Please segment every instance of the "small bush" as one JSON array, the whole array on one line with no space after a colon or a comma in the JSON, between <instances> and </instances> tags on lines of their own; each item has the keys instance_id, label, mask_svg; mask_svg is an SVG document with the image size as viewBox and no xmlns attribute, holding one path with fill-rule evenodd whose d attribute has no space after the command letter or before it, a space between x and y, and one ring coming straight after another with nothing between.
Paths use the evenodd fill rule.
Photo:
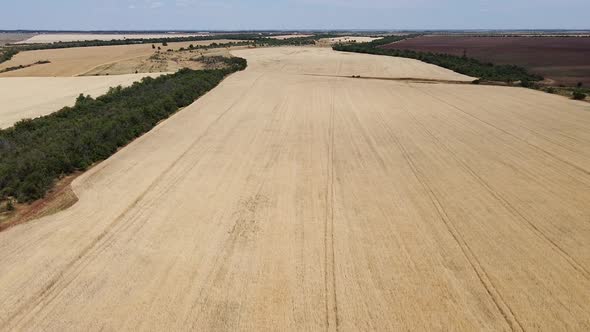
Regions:
<instances>
[{"instance_id":1,"label":"small bush","mask_svg":"<svg viewBox=\"0 0 590 332\"><path fill-rule=\"evenodd\" d=\"M554 88L553 87L549 87L544 91L551 94L554 94L556 92Z\"/></svg>"},{"instance_id":2,"label":"small bush","mask_svg":"<svg viewBox=\"0 0 590 332\"><path fill-rule=\"evenodd\" d=\"M573 96L572 94L573 99L578 100L585 100L587 96L586 94L581 91L577 90L575 91L573 91Z\"/></svg>"},{"instance_id":3,"label":"small bush","mask_svg":"<svg viewBox=\"0 0 590 332\"><path fill-rule=\"evenodd\" d=\"M14 205L11 199L9 199L6 205L6 210L9 211L14 211L15 209Z\"/></svg>"}]
</instances>

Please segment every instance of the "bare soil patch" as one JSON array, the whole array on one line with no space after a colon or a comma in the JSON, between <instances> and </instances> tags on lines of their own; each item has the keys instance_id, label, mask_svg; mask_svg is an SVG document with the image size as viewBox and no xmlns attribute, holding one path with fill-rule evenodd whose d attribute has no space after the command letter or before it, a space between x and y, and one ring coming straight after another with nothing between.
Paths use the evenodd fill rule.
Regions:
<instances>
[{"instance_id":1,"label":"bare soil patch","mask_svg":"<svg viewBox=\"0 0 590 332\"><path fill-rule=\"evenodd\" d=\"M0 212L0 232L4 231L14 226L52 215L73 206L78 200L71 187L71 182L82 173L78 173L65 177L57 182L53 189L49 192L45 198L28 204L19 204L14 201L14 210L8 211Z\"/></svg>"},{"instance_id":2,"label":"bare soil patch","mask_svg":"<svg viewBox=\"0 0 590 332\"><path fill-rule=\"evenodd\" d=\"M547 82L556 85L561 84L571 86L581 82L586 86L590 86L590 38L586 37L486 37L425 36L409 39L386 46L384 48L397 49L405 49L424 52L444 53L461 56L465 54L470 57L483 61L499 64L512 64L522 66L551 80Z\"/></svg>"}]
</instances>

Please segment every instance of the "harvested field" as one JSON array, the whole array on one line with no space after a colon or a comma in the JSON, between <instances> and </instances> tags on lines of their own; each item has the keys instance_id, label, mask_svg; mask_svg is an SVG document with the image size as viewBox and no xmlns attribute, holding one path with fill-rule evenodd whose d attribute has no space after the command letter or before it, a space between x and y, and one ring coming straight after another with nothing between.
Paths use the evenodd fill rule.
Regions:
<instances>
[{"instance_id":1,"label":"harvested field","mask_svg":"<svg viewBox=\"0 0 590 332\"><path fill-rule=\"evenodd\" d=\"M332 44L339 43L349 43L354 42L359 43L370 42L381 38L368 37L360 36L343 36L341 37L323 39L326 41Z\"/></svg>"},{"instance_id":2,"label":"harvested field","mask_svg":"<svg viewBox=\"0 0 590 332\"><path fill-rule=\"evenodd\" d=\"M335 76L354 71L362 75L381 73L410 77L432 72L435 79L443 72L413 60L340 53L314 48L270 48L234 52L250 61L250 69L227 78L220 86L76 180L72 186L80 201L67 211L0 232L0 329L9 330L539 330L590 330L590 189L590 110L587 104L521 88L363 80ZM463 78L447 70L446 78Z\"/></svg>"},{"instance_id":3,"label":"harvested field","mask_svg":"<svg viewBox=\"0 0 590 332\"><path fill-rule=\"evenodd\" d=\"M15 43L29 38L33 35L32 34L24 33L15 33L9 32L11 33L4 32L0 32L0 46L2 46L6 44Z\"/></svg>"},{"instance_id":4,"label":"harvested field","mask_svg":"<svg viewBox=\"0 0 590 332\"><path fill-rule=\"evenodd\" d=\"M127 75L92 77L22 77L0 78L0 105L0 128L6 128L11 126L16 122L25 118L33 118L52 113L66 106L73 106L76 99L81 93L95 97L99 96L107 92L110 87L119 86L128 86L146 76L146 74L132 74ZM150 76L155 77L161 74L151 74Z\"/></svg>"},{"instance_id":5,"label":"harvested field","mask_svg":"<svg viewBox=\"0 0 590 332\"><path fill-rule=\"evenodd\" d=\"M571 86L581 82L586 86L590 85L590 38L586 37L464 37L442 36L424 36L395 43L384 47L392 49L406 49L425 52L445 53L462 56L465 51L467 56L487 62L499 64L512 64L522 66L533 72L541 75L548 79L548 83L556 85L561 84Z\"/></svg>"},{"instance_id":6,"label":"harvested field","mask_svg":"<svg viewBox=\"0 0 590 332\"><path fill-rule=\"evenodd\" d=\"M410 59L340 52L335 52L330 49L309 47L305 48L295 47L283 47L281 48L266 48L255 51L255 61L249 64L250 68L256 70L261 66L265 68L274 63L280 63L281 71L288 74L350 77L357 74L362 77L391 78L399 79L404 78L445 80L471 82L474 78L456 73L447 69Z\"/></svg>"},{"instance_id":7,"label":"harvested field","mask_svg":"<svg viewBox=\"0 0 590 332\"><path fill-rule=\"evenodd\" d=\"M286 35L280 35L270 36L270 38L281 40L292 38L298 38L311 37L315 36L312 34L290 34Z\"/></svg>"},{"instance_id":8,"label":"harvested field","mask_svg":"<svg viewBox=\"0 0 590 332\"><path fill-rule=\"evenodd\" d=\"M11 60L0 64L0 70L14 66L30 64L40 60L47 60L52 63L27 68L0 74L0 77L20 77L75 76L87 75L90 72L94 72L97 68L115 64L132 60L138 60L147 59L156 52L152 47L152 44L142 44L140 45L129 45L71 48L29 51L19 53ZM234 40L212 40L208 41L168 43L168 47L160 44L154 44L164 51L168 49L177 50L182 47L187 48L191 45L209 45L213 43L226 43ZM127 71L120 70L118 74L127 73L135 73L136 67L127 67Z\"/></svg>"},{"instance_id":9,"label":"harvested field","mask_svg":"<svg viewBox=\"0 0 590 332\"><path fill-rule=\"evenodd\" d=\"M145 39L168 38L203 36L208 36L208 34L178 34L169 33L165 34L38 34L17 43L22 44L36 44L43 43L66 42L80 41L101 40L105 41L129 39Z\"/></svg>"},{"instance_id":10,"label":"harvested field","mask_svg":"<svg viewBox=\"0 0 590 332\"><path fill-rule=\"evenodd\" d=\"M118 75L137 72L140 73L173 72L185 68L196 70L209 68L203 60L203 57L221 56L230 57L230 51L245 48L245 46L236 46L229 48L213 48L206 50L201 49L189 50L178 52L162 52L149 56L133 58L103 65L94 68L90 71L84 73L84 76L105 75Z\"/></svg>"}]
</instances>

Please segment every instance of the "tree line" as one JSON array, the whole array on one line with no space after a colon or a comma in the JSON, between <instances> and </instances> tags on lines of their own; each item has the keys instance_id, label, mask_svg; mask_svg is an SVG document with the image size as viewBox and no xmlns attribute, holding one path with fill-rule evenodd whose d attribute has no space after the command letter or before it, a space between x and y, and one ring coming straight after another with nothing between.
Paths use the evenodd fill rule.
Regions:
<instances>
[{"instance_id":1,"label":"tree line","mask_svg":"<svg viewBox=\"0 0 590 332\"><path fill-rule=\"evenodd\" d=\"M13 56L17 54L19 52L15 49L11 48L7 48L7 49L0 50L0 63L2 63L11 60Z\"/></svg>"},{"instance_id":2,"label":"tree line","mask_svg":"<svg viewBox=\"0 0 590 332\"><path fill-rule=\"evenodd\" d=\"M22 51L71 48L82 47L112 46L142 44L153 44L155 49L155 44L161 44L165 47L172 42L180 42L203 41L222 39L231 40L235 40L234 44L244 45L251 44L255 46L296 46L313 45L318 40L322 38L332 38L336 36L332 34L319 34L308 37L296 37L284 39L280 39L270 38L269 35L263 35L251 33L241 33L239 34L232 34L201 36L170 37L156 38L132 39L95 40L81 41L57 42L41 44L13 45L0 52L0 63L10 60L13 56ZM219 44L213 43L213 48L231 44L231 43Z\"/></svg>"},{"instance_id":3,"label":"tree line","mask_svg":"<svg viewBox=\"0 0 590 332\"><path fill-rule=\"evenodd\" d=\"M490 63L485 63L478 60L464 56L458 56L446 54L426 52L421 52L409 50L387 49L382 46L406 39L415 37L418 35L410 35L406 36L392 36L366 43L348 44L338 44L333 46L333 49L339 51L364 53L400 57L415 59L449 69L458 73L474 77L478 77L483 80L491 81L512 82L520 81L523 86L529 85L533 82L543 80L542 76L530 73L525 68L513 65L497 65Z\"/></svg>"},{"instance_id":4,"label":"tree line","mask_svg":"<svg viewBox=\"0 0 590 332\"><path fill-rule=\"evenodd\" d=\"M198 70L183 69L174 74L153 78L147 77L127 88L117 87L97 98L80 95L73 107L66 107L52 114L38 118L19 121L11 128L0 130L0 200L15 199L21 202L27 202L42 198L58 179L79 170L84 170L97 162L105 159L113 154L121 147L150 130L160 121L168 117L180 108L188 105L216 86L229 74L246 68L247 64L245 59L237 58L223 58L227 65L222 69Z\"/></svg>"}]
</instances>

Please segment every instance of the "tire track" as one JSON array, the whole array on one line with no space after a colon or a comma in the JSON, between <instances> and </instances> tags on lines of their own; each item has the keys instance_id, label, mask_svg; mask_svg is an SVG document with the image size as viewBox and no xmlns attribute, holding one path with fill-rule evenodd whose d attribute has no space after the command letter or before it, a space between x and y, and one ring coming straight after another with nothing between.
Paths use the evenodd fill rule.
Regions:
<instances>
[{"instance_id":1,"label":"tire track","mask_svg":"<svg viewBox=\"0 0 590 332\"><path fill-rule=\"evenodd\" d=\"M463 110L452 104L438 97L421 90L418 90L422 93L431 97L452 108L457 110L462 113L477 120L478 121L483 123L490 127L502 132L507 135L515 139L524 143L554 159L559 161L585 174L586 175L590 175L590 171L573 163L563 159L550 152L515 135L506 130L499 127L472 114Z\"/></svg>"},{"instance_id":2,"label":"tire track","mask_svg":"<svg viewBox=\"0 0 590 332\"><path fill-rule=\"evenodd\" d=\"M584 277L590 281L590 272L555 241L548 236L530 220L523 214L500 193L492 188L492 186L480 176L464 161L458 158L455 153L447 146L440 142L431 131L426 128L423 124L419 122L416 118L408 109L404 108L416 124L420 127L432 138L434 143L449 153L450 156L456 161L479 183L499 202L514 216L518 219L525 222L535 235L550 246L576 270Z\"/></svg>"},{"instance_id":3,"label":"tire track","mask_svg":"<svg viewBox=\"0 0 590 332\"><path fill-rule=\"evenodd\" d=\"M40 305L48 297L55 293L51 300L58 296L79 274L88 263L81 265L86 259L88 255L95 252L100 253L110 245L115 237L119 232L112 232L127 216L134 209L138 211L130 220L137 220L142 211L148 209L135 209L143 199L160 184L167 175L171 173L177 164L189 154L192 150L229 111L233 109L264 74L264 73L257 77L249 88L226 109L206 128L204 132L195 139L184 152L171 163L141 194L110 223L105 228L99 235L80 251L80 252L73 260L66 264L62 270L44 286L40 290L37 295L26 301L3 322L7 325L19 315L28 308L32 310ZM69 281L65 281L65 285L59 287L60 281L67 277L68 273L75 273L73 277ZM181 179L179 178L167 187L171 188ZM132 226L134 222L130 222L122 231ZM81 269L77 271L76 265L80 265ZM179 174L186 174L186 171ZM103 244L100 242L105 239Z\"/></svg>"},{"instance_id":4,"label":"tire track","mask_svg":"<svg viewBox=\"0 0 590 332\"><path fill-rule=\"evenodd\" d=\"M196 311L198 312L197 317L199 317L207 307L204 303L206 303L206 296L205 292L212 287L221 272L221 268L234 251L238 238L238 234L232 230L237 226L234 224L229 236L224 240L222 245L220 245L220 249L213 260L212 266L206 276L199 291L198 295L188 310L189 314ZM257 186L253 196L249 197L260 197L263 189L269 179L268 172L272 165L276 163L281 154L281 149L276 149L270 156L263 168L265 170L264 174L267 174ZM272 111L271 117L279 119L286 114L286 111L279 115L279 110L283 109L287 101L283 99ZM278 146L285 147L286 135L283 135ZM196 329L197 320L190 322L186 321L191 327L191 329ZM272 120L268 127L273 129L274 125ZM278 123L288 123L288 121L284 121L274 120ZM271 136L268 141L275 141ZM238 317L238 327L239 325L240 317ZM195 279L195 274L190 279ZM284 132L280 130L276 132ZM267 130L263 129L260 132ZM200 307L198 311L197 306Z\"/></svg>"},{"instance_id":5,"label":"tire track","mask_svg":"<svg viewBox=\"0 0 590 332\"><path fill-rule=\"evenodd\" d=\"M335 87L331 85L329 125L328 129L327 170L325 200L325 206L326 210L325 214L324 227L324 283L326 319L326 331L334 330L338 332L339 328L338 306L336 284L335 260L334 237L334 140L335 142L334 131L335 103Z\"/></svg>"},{"instance_id":6,"label":"tire track","mask_svg":"<svg viewBox=\"0 0 590 332\"><path fill-rule=\"evenodd\" d=\"M489 277L487 273L464 238L452 222L445 210L442 204L424 175L420 172L407 150L393 131L379 112L379 117L388 130L389 135L399 148L403 157L408 164L414 175L417 180L426 192L430 200L438 215L455 241L486 291L500 313L512 331L524 331L523 327L511 308L507 304Z\"/></svg>"}]
</instances>

